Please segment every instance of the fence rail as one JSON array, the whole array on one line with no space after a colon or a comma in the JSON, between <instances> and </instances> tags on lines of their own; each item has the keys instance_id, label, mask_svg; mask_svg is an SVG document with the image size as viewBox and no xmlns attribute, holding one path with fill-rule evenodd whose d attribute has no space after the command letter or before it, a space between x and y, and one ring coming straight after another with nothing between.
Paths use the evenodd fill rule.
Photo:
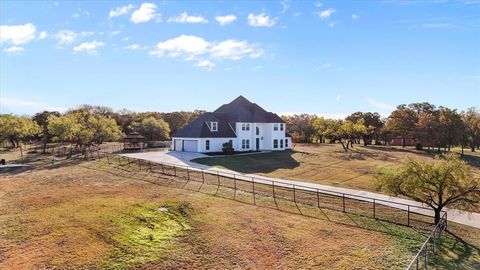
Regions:
<instances>
[{"instance_id":1,"label":"fence rail","mask_svg":"<svg viewBox=\"0 0 480 270\"><path fill-rule=\"evenodd\" d=\"M412 270L427 269L432 265L432 261L438 250L437 245L440 240L442 235L447 228L447 214L446 212L441 216L440 220L434 228L431 233L426 240L409 265L405 270Z\"/></svg>"},{"instance_id":2,"label":"fence rail","mask_svg":"<svg viewBox=\"0 0 480 270\"><path fill-rule=\"evenodd\" d=\"M174 164L153 162L145 160L132 158L117 154L115 149L98 149L96 154L90 150L90 156L94 159L106 158L109 164L117 164L123 167L137 166L140 171L144 170L153 173L165 175L201 183L230 189L234 191L234 199L238 192L252 194L253 204L257 205L257 196L270 197L276 202L278 198L310 206L349 213L397 224L423 229L430 229L434 224L435 227L406 269L411 270L428 269L437 250L437 245L443 232L447 229L447 213L443 211L439 223L435 225L434 218L434 211L430 208L378 199L365 196L355 195L294 184L257 177L253 177L209 169L207 170Z\"/></svg>"},{"instance_id":3,"label":"fence rail","mask_svg":"<svg viewBox=\"0 0 480 270\"><path fill-rule=\"evenodd\" d=\"M272 180L259 177L254 177L221 171L208 169L208 170L175 164L167 163L160 163L118 155L115 157L107 152L105 152L109 162L115 162L122 166L138 166L140 170L149 170L150 172L182 178L188 181L192 181L216 185L220 187L234 189L234 196L239 191L252 194L254 204L256 204L256 196L261 195L275 199L283 199L290 200L295 203L302 203L306 205L354 214L402 225L425 229L430 229L434 222L434 212L431 208L373 198L365 196L349 194L301 185Z\"/></svg>"}]
</instances>

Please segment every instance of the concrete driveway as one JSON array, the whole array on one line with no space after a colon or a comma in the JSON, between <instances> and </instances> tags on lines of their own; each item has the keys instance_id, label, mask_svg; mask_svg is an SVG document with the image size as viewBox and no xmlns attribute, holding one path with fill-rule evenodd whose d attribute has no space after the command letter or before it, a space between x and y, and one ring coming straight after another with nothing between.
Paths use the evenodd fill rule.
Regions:
<instances>
[{"instance_id":1,"label":"concrete driveway","mask_svg":"<svg viewBox=\"0 0 480 270\"><path fill-rule=\"evenodd\" d=\"M289 187L292 185L296 185L298 189L312 190L314 191L318 189L327 192L343 193L355 196L364 196L369 198L373 198L384 201L382 204L396 208L406 210L406 206L398 205L399 204L407 204L420 207L426 207L421 203L406 199L386 195L367 191L325 185L307 182L295 181L285 179L275 178L252 174L246 174L226 169L214 167L193 162L191 160L204 157L212 157L204 154L190 152L163 151L161 152L149 152L126 154L122 154L123 156L155 162L180 166L188 166L192 169L200 169L213 174L218 174L230 177L234 174L237 178L258 183L269 184L275 181L275 185ZM444 209L448 214L448 220L478 228L480 228L480 213L471 212L453 209ZM412 208L410 211L428 215L432 211L426 211L422 209L418 209Z\"/></svg>"},{"instance_id":2,"label":"concrete driveway","mask_svg":"<svg viewBox=\"0 0 480 270\"><path fill-rule=\"evenodd\" d=\"M192 162L190 161L197 158L208 157L208 156L200 153L171 151L165 150L167 151L151 152L134 153L126 154L121 155L132 158L145 160L153 162L158 163L170 164L180 166L188 166L201 169L207 169L210 167Z\"/></svg>"}]
</instances>

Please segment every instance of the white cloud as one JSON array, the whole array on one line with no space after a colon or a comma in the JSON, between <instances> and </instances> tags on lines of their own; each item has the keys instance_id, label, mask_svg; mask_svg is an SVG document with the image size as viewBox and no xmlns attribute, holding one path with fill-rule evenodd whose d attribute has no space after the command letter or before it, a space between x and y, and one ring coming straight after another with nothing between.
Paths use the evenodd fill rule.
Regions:
<instances>
[{"instance_id":1,"label":"white cloud","mask_svg":"<svg viewBox=\"0 0 480 270\"><path fill-rule=\"evenodd\" d=\"M333 22L332 22L327 25L331 28L335 27L336 24Z\"/></svg>"},{"instance_id":2,"label":"white cloud","mask_svg":"<svg viewBox=\"0 0 480 270\"><path fill-rule=\"evenodd\" d=\"M188 15L188 13L186 12L184 12L179 15L175 17L170 17L167 21L167 22L184 23L201 23L203 24L208 23L208 20L201 16L196 16Z\"/></svg>"},{"instance_id":3,"label":"white cloud","mask_svg":"<svg viewBox=\"0 0 480 270\"><path fill-rule=\"evenodd\" d=\"M156 5L152 3L142 3L142 4L139 9L135 10L131 15L130 20L134 23L142 23L147 22L158 16L156 13Z\"/></svg>"},{"instance_id":4,"label":"white cloud","mask_svg":"<svg viewBox=\"0 0 480 270\"><path fill-rule=\"evenodd\" d=\"M0 43L6 42L10 42L11 44L16 45L25 44L30 42L35 39L35 35L36 27L31 23L27 23L23 25L0 25Z\"/></svg>"},{"instance_id":5,"label":"white cloud","mask_svg":"<svg viewBox=\"0 0 480 270\"><path fill-rule=\"evenodd\" d=\"M48 33L46 31L42 31L42 33L41 31L38 37L38 39L42 40L48 37Z\"/></svg>"},{"instance_id":6,"label":"white cloud","mask_svg":"<svg viewBox=\"0 0 480 270\"><path fill-rule=\"evenodd\" d=\"M394 108L394 106L385 103L379 102L377 101L372 98L367 98L367 102L371 105L378 109L387 110L393 110Z\"/></svg>"},{"instance_id":7,"label":"white cloud","mask_svg":"<svg viewBox=\"0 0 480 270\"><path fill-rule=\"evenodd\" d=\"M233 60L238 60L248 55L252 58L257 58L263 54L263 50L260 50L249 44L245 41L239 41L230 39L218 43L212 46L210 51L212 57L217 58L221 58Z\"/></svg>"},{"instance_id":8,"label":"white cloud","mask_svg":"<svg viewBox=\"0 0 480 270\"><path fill-rule=\"evenodd\" d=\"M334 8L328 8L328 9L318 12L317 13L318 16L322 19L327 19L332 15L337 12L336 11Z\"/></svg>"},{"instance_id":9,"label":"white cloud","mask_svg":"<svg viewBox=\"0 0 480 270\"><path fill-rule=\"evenodd\" d=\"M95 40L94 41L88 42L84 42L79 45L74 47L73 50L74 53L84 52L92 54L96 54L98 48L102 47L106 44L104 42L100 42Z\"/></svg>"},{"instance_id":10,"label":"white cloud","mask_svg":"<svg viewBox=\"0 0 480 270\"><path fill-rule=\"evenodd\" d=\"M42 110L55 111L63 112L68 109L61 107L52 106L38 102L32 101L13 98L0 97L0 108L5 109L5 108L9 110L9 112L35 113Z\"/></svg>"},{"instance_id":11,"label":"white cloud","mask_svg":"<svg viewBox=\"0 0 480 270\"><path fill-rule=\"evenodd\" d=\"M230 15L220 16L216 16L215 19L220 25L224 26L229 24L235 21L238 18L235 15L231 14Z\"/></svg>"},{"instance_id":12,"label":"white cloud","mask_svg":"<svg viewBox=\"0 0 480 270\"><path fill-rule=\"evenodd\" d=\"M16 46L12 46L12 47L7 48L3 50L5 52L11 54L16 54L24 52L25 50L24 48Z\"/></svg>"},{"instance_id":13,"label":"white cloud","mask_svg":"<svg viewBox=\"0 0 480 270\"><path fill-rule=\"evenodd\" d=\"M202 68L207 69L205 70L209 70L214 69L212 68L216 66L214 65L217 65L209 60L200 60L202 61L197 62L196 66Z\"/></svg>"},{"instance_id":14,"label":"white cloud","mask_svg":"<svg viewBox=\"0 0 480 270\"><path fill-rule=\"evenodd\" d=\"M57 41L57 45L59 46L66 45L70 44L74 42L78 34L70 30L62 30L58 32L57 32L55 36L54 37Z\"/></svg>"},{"instance_id":15,"label":"white cloud","mask_svg":"<svg viewBox=\"0 0 480 270\"><path fill-rule=\"evenodd\" d=\"M249 25L255 27L269 27L273 26L277 23L276 19L270 17L264 13L258 14L256 15L252 13L251 12L248 16L247 20Z\"/></svg>"},{"instance_id":16,"label":"white cloud","mask_svg":"<svg viewBox=\"0 0 480 270\"><path fill-rule=\"evenodd\" d=\"M127 14L130 10L134 8L135 7L131 4L129 4L125 6L118 7L112 10L110 10L109 14L109 18L111 18L121 16Z\"/></svg>"},{"instance_id":17,"label":"white cloud","mask_svg":"<svg viewBox=\"0 0 480 270\"><path fill-rule=\"evenodd\" d=\"M123 47L125 48L123 49L136 50L142 50L147 48L146 46L142 46L136 43Z\"/></svg>"},{"instance_id":18,"label":"white cloud","mask_svg":"<svg viewBox=\"0 0 480 270\"><path fill-rule=\"evenodd\" d=\"M360 16L356 14L352 14L351 16L353 20L356 20L360 18Z\"/></svg>"},{"instance_id":19,"label":"white cloud","mask_svg":"<svg viewBox=\"0 0 480 270\"><path fill-rule=\"evenodd\" d=\"M191 35L181 35L181 36L158 43L156 47L156 50L151 52L152 55L162 56L167 55L173 57L181 56L185 55L187 58L191 57L195 55L203 54L207 52L210 45L210 43L203 39L203 38Z\"/></svg>"},{"instance_id":20,"label":"white cloud","mask_svg":"<svg viewBox=\"0 0 480 270\"><path fill-rule=\"evenodd\" d=\"M154 51L150 51L150 54L160 57L166 56L175 58L179 58L188 61L196 61L205 65L208 63L213 63L214 60L239 60L246 57L257 58L263 55L264 51L254 44L251 44L246 41L240 41L232 39L210 42L200 37L191 35L182 35L165 41L163 41L158 43ZM208 65L210 69L214 66ZM205 62L207 60L210 62Z\"/></svg>"},{"instance_id":21,"label":"white cloud","mask_svg":"<svg viewBox=\"0 0 480 270\"><path fill-rule=\"evenodd\" d=\"M336 99L336 101L340 101L342 97L340 94L337 94L335 101Z\"/></svg>"},{"instance_id":22,"label":"white cloud","mask_svg":"<svg viewBox=\"0 0 480 270\"><path fill-rule=\"evenodd\" d=\"M314 6L318 7L322 7L324 5L320 2L318 1L314 3Z\"/></svg>"},{"instance_id":23,"label":"white cloud","mask_svg":"<svg viewBox=\"0 0 480 270\"><path fill-rule=\"evenodd\" d=\"M278 14L283 14L289 9L290 5L290 0L283 0L281 1L280 2L281 7L282 5L282 9L280 13Z\"/></svg>"},{"instance_id":24,"label":"white cloud","mask_svg":"<svg viewBox=\"0 0 480 270\"><path fill-rule=\"evenodd\" d=\"M93 35L95 33L93 32L88 32L84 31L79 33L69 30L60 30L54 35L54 39L57 40L57 45L60 49L61 48L66 45L70 45L78 39L76 38L81 38Z\"/></svg>"}]
</instances>

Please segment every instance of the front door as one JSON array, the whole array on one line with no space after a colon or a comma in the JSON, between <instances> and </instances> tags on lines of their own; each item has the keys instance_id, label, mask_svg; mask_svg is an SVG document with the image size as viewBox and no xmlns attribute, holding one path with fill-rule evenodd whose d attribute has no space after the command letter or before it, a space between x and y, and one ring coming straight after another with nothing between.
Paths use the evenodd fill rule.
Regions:
<instances>
[{"instance_id":1,"label":"front door","mask_svg":"<svg viewBox=\"0 0 480 270\"><path fill-rule=\"evenodd\" d=\"M256 138L256 150L259 150L260 139L258 138Z\"/></svg>"}]
</instances>

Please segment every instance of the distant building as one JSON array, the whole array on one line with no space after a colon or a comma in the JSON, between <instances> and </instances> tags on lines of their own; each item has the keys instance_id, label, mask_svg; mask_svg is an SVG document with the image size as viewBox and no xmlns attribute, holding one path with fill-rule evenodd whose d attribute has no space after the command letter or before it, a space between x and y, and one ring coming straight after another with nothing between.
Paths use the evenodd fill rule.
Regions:
<instances>
[{"instance_id":1,"label":"distant building","mask_svg":"<svg viewBox=\"0 0 480 270\"><path fill-rule=\"evenodd\" d=\"M143 150L144 146L145 137L136 132L132 132L125 137L123 138L124 150Z\"/></svg>"},{"instance_id":2,"label":"distant building","mask_svg":"<svg viewBox=\"0 0 480 270\"><path fill-rule=\"evenodd\" d=\"M400 136L399 136L392 138L388 143L389 145L394 146L402 146L404 145L403 142L404 139ZM415 138L411 137L412 136L407 136L405 139L405 146L415 146L416 143Z\"/></svg>"},{"instance_id":3,"label":"distant building","mask_svg":"<svg viewBox=\"0 0 480 270\"><path fill-rule=\"evenodd\" d=\"M258 105L251 102L242 96L240 96L231 102L223 105L213 112L209 112L205 113L176 133L172 137L172 150L176 151L197 152L221 152L224 143L230 142L235 151L278 150L291 149L291 138L286 132L286 123L276 114L266 111Z\"/></svg>"}]
</instances>

